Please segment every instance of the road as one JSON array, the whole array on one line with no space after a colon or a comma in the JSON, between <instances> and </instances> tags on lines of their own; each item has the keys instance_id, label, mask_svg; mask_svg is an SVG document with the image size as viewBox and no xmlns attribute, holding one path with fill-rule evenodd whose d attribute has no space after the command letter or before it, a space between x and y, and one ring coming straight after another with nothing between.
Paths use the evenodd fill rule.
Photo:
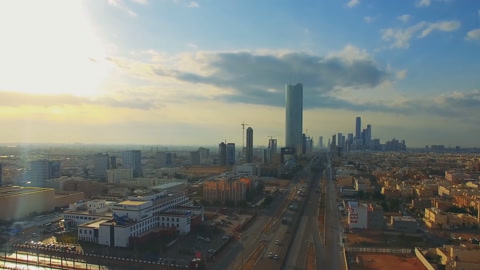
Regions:
<instances>
[{"instance_id":1,"label":"road","mask_svg":"<svg viewBox=\"0 0 480 270\"><path fill-rule=\"evenodd\" d=\"M330 270L345 269L345 268L342 238L343 240L343 228L340 221L337 198L338 191L333 180L333 175L330 158L329 156L327 160L326 181L326 200L325 229L325 247L323 250L324 256L321 257L320 264L326 267L324 269Z\"/></svg>"},{"instance_id":2,"label":"road","mask_svg":"<svg viewBox=\"0 0 480 270\"><path fill-rule=\"evenodd\" d=\"M316 257L318 261L323 255L321 251L324 249L321 237L318 230L319 226L318 221L318 206L320 198L320 194L315 191L315 186L319 185L323 169L312 171L311 168L315 166L324 167L323 163L325 163L324 159L320 158L318 160L310 162L306 168L307 174L307 181L310 185L305 196L305 203L303 213L300 218L296 232L291 243L291 247L288 253L283 266L282 269L289 270L294 270L305 269L306 258L308 243L313 243Z\"/></svg>"},{"instance_id":3,"label":"road","mask_svg":"<svg viewBox=\"0 0 480 270\"><path fill-rule=\"evenodd\" d=\"M209 268L214 270L233 269L242 269L242 265L246 262L248 258L256 249L261 241L267 240L272 237L271 233L277 226L280 222L279 221L285 210L288 205L285 201L288 200L288 196L291 191L295 192L295 185L291 185L286 188L285 192L275 197L268 209L262 211L258 214L256 219L246 230L241 233L241 237L229 247L227 247L225 252L219 254L219 259ZM270 228L269 233L262 233L266 227ZM266 224L274 224L271 228Z\"/></svg>"}]
</instances>

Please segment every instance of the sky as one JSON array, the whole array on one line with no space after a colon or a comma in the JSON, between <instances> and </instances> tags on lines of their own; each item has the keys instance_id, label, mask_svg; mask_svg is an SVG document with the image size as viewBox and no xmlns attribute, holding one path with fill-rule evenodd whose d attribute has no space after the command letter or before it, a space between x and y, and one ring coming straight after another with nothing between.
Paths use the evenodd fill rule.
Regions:
<instances>
[{"instance_id":1,"label":"sky","mask_svg":"<svg viewBox=\"0 0 480 270\"><path fill-rule=\"evenodd\" d=\"M181 145L215 145L222 141L242 144L242 122L254 128L254 145L266 145L270 135L283 145L285 132L285 84L301 82L304 88L303 131L317 142L320 135L326 139L336 133L354 133L356 116L361 116L363 127L372 124L372 137L381 139L382 143L393 138L406 140L407 146L418 147L434 144L469 147L479 146L480 118L480 0L349 0L299 1L277 0L250 1L216 0L70 0L0 1L0 143L75 143Z\"/></svg>"}]
</instances>

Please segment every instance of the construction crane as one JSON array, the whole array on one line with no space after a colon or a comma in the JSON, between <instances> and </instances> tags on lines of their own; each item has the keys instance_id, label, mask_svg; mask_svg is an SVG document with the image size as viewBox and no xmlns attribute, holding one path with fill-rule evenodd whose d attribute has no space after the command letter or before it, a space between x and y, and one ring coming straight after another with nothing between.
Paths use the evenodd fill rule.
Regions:
<instances>
[{"instance_id":1,"label":"construction crane","mask_svg":"<svg viewBox=\"0 0 480 270\"><path fill-rule=\"evenodd\" d=\"M242 122L241 127L242 125L242 155L244 151L245 146L244 148L245 137L244 139L245 135L245 126L249 126L249 124Z\"/></svg>"}]
</instances>

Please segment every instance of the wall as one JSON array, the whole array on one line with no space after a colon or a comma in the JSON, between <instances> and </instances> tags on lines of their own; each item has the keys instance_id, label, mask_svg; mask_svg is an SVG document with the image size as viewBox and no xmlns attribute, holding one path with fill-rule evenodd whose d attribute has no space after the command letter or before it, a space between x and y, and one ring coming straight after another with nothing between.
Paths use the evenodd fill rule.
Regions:
<instances>
[{"instance_id":1,"label":"wall","mask_svg":"<svg viewBox=\"0 0 480 270\"><path fill-rule=\"evenodd\" d=\"M415 248L415 252L416 256L422 263L427 269L428 270L436 270L426 259L422 253L418 248Z\"/></svg>"}]
</instances>

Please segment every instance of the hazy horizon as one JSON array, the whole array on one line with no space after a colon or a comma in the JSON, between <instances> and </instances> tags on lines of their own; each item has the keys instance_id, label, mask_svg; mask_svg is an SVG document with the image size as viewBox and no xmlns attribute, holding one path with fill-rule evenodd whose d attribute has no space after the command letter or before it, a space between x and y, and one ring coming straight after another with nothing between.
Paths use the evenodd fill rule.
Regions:
<instances>
[{"instance_id":1,"label":"hazy horizon","mask_svg":"<svg viewBox=\"0 0 480 270\"><path fill-rule=\"evenodd\" d=\"M284 145L285 127L285 83L303 83L304 98L303 129L318 145L318 137L323 136L324 144L336 133L353 134L357 115L362 117L362 128L372 124L372 138L380 138L382 143L393 138L406 141L407 147L412 148L435 144L450 146L479 147L477 136L480 132L480 77L480 2L474 0L456 1L430 0L416 1L349 0L339 1L297 2L283 0L272 2L167 0L163 1L136 0L34 1L19 0L0 2L0 31L3 35L0 51L0 120L1 127L0 142L118 145L123 144L150 145L217 145L224 140L242 145L242 121L254 128L254 146L266 145L270 135L277 139L279 147Z\"/></svg>"}]
</instances>

